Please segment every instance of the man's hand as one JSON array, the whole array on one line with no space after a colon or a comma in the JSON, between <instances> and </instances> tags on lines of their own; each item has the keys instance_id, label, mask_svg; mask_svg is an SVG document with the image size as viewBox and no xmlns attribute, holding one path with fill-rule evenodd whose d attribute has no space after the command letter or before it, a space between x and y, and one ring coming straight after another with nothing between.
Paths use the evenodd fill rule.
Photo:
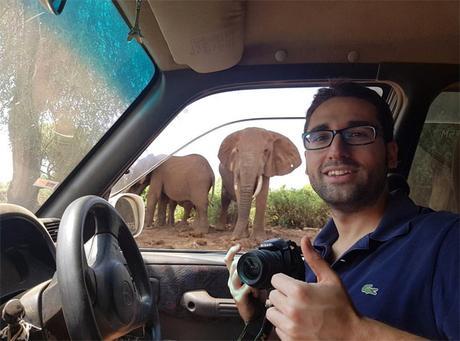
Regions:
<instances>
[{"instance_id":1,"label":"man's hand","mask_svg":"<svg viewBox=\"0 0 460 341\"><path fill-rule=\"evenodd\" d=\"M314 250L308 238L304 237L300 243L305 260L317 277L317 283L308 283L294 279L283 274L277 274L273 276L271 282L274 288L268 297L273 306L267 310L267 318L274 326L279 337L283 340L290 340L351 339L356 338L362 319L355 310L351 301L339 278L324 260Z\"/></svg>"},{"instance_id":2,"label":"man's hand","mask_svg":"<svg viewBox=\"0 0 460 341\"><path fill-rule=\"evenodd\" d=\"M251 287L246 284L242 284L237 273L237 262L234 258L235 254L241 249L241 245L235 245L230 248L227 253L224 260L229 273L228 285L230 292L236 303L240 315L246 323L256 317L258 312L263 308L266 297L266 292Z\"/></svg>"}]
</instances>

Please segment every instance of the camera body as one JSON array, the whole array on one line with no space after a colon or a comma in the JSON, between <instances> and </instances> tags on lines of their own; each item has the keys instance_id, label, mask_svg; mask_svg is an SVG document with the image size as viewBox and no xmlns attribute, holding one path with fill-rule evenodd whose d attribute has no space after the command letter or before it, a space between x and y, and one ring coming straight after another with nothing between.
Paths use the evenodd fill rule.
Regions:
<instances>
[{"instance_id":1,"label":"camera body","mask_svg":"<svg viewBox=\"0 0 460 341\"><path fill-rule=\"evenodd\" d=\"M305 267L300 247L296 245L296 243L289 240L279 239L271 239L261 243L259 247L242 255L238 261L237 266L237 272L242 282L248 284L249 286L261 289L268 289L272 286L270 282L272 276L277 273L283 273L289 276L303 281L305 277Z\"/></svg>"}]
</instances>

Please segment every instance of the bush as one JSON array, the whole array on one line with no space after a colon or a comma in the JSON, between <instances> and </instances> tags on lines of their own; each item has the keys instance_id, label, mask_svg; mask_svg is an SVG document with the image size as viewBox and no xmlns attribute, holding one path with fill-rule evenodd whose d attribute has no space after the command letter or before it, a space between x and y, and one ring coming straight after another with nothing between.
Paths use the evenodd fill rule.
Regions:
<instances>
[{"instance_id":1,"label":"bush","mask_svg":"<svg viewBox=\"0 0 460 341\"><path fill-rule=\"evenodd\" d=\"M284 186L278 190L270 191L268 199L266 214L266 221L268 225L275 226L280 226L290 228L299 228L304 227L319 228L323 226L329 217L329 209L322 199L314 192L310 185L308 185L300 189L286 189Z\"/></svg>"},{"instance_id":2,"label":"bush","mask_svg":"<svg viewBox=\"0 0 460 341\"><path fill-rule=\"evenodd\" d=\"M327 206L317 194L313 190L309 184L301 189L287 189L283 186L280 190L270 191L265 214L267 225L291 228L299 228L308 227L319 228L323 226L329 217L329 210ZM221 179L216 180L216 188L208 210L209 223L215 224L219 221L220 207ZM235 202L232 202L229 208L229 221L235 223L237 216L237 206ZM253 203L250 214L250 222L254 220L255 212L255 200Z\"/></svg>"},{"instance_id":3,"label":"bush","mask_svg":"<svg viewBox=\"0 0 460 341\"><path fill-rule=\"evenodd\" d=\"M322 227L329 217L329 210L327 206L317 194L313 190L309 184L301 189L287 189L283 187L277 190L270 191L265 214L266 220L266 224L272 226L280 226L290 228L302 228L307 227L318 228ZM209 223L214 225L218 223L220 214L221 204L221 190L222 182L220 178L215 183L214 195L209 194L210 202L208 209L208 215ZM237 215L237 206L235 202L231 202L228 212L228 222L232 225L236 223ZM175 213L175 221L181 221L184 211L181 206L177 206ZM255 211L255 201L253 201L253 206L250 213L250 222L254 221ZM141 195L146 203L146 189ZM195 210L192 210L192 218L196 215Z\"/></svg>"}]
</instances>

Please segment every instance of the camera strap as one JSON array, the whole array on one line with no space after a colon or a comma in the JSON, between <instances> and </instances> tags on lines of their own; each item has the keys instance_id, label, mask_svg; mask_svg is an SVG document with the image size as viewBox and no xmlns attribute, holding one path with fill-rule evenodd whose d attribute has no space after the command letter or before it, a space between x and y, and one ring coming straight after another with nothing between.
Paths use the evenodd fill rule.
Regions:
<instances>
[{"instance_id":1,"label":"camera strap","mask_svg":"<svg viewBox=\"0 0 460 341\"><path fill-rule=\"evenodd\" d=\"M246 322L244 328L239 336L236 341L263 341L267 340L273 328L271 322L266 319L266 313L267 307L264 307L264 311L259 318Z\"/></svg>"}]
</instances>

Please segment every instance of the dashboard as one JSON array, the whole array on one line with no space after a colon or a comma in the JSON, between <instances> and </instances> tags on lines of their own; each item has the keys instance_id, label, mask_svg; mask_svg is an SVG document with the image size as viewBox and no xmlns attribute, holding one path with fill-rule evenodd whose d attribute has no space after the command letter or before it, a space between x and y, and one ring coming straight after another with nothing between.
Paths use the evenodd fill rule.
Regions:
<instances>
[{"instance_id":1,"label":"dashboard","mask_svg":"<svg viewBox=\"0 0 460 341\"><path fill-rule=\"evenodd\" d=\"M8 204L0 204L0 306L7 302L8 300L21 293L52 277L56 270L56 251L55 246L48 232L41 222L29 211L19 206Z\"/></svg>"}]
</instances>

